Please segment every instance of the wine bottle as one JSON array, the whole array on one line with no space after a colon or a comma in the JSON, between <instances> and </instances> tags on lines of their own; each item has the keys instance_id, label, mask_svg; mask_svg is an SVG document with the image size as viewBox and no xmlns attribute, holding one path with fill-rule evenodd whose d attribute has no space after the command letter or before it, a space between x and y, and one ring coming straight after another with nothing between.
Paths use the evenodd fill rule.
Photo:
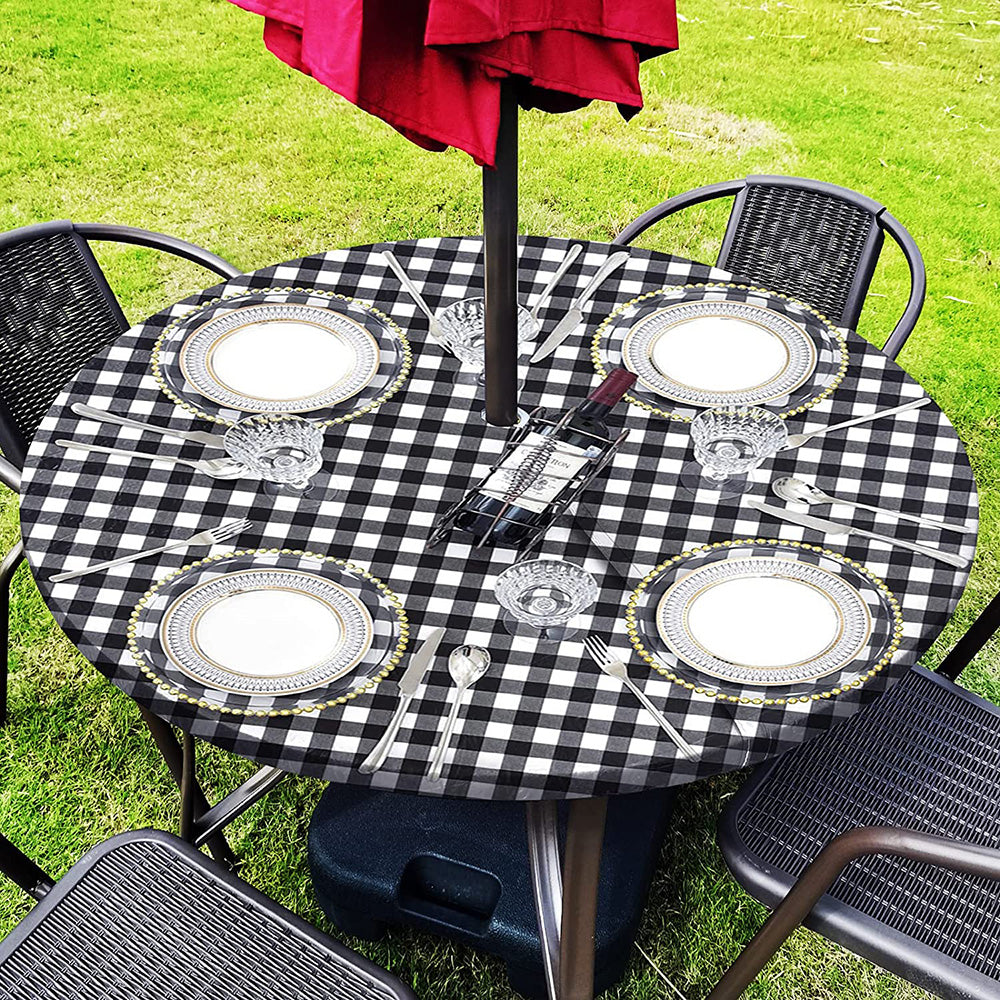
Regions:
<instances>
[{"instance_id":1,"label":"wine bottle","mask_svg":"<svg viewBox=\"0 0 1000 1000\"><path fill-rule=\"evenodd\" d=\"M602 383L581 403L563 416L537 422L476 492L468 497L454 519L454 527L489 545L520 546L555 517L555 506L564 493L592 461L599 460L613 445L604 418L635 382L636 375L622 368L611 371Z\"/></svg>"}]
</instances>

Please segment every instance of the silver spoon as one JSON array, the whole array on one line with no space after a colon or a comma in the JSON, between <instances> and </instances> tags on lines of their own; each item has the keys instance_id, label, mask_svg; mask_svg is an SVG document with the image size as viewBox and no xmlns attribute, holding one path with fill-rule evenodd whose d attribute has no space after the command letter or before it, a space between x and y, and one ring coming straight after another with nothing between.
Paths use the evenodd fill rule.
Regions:
<instances>
[{"instance_id":1,"label":"silver spoon","mask_svg":"<svg viewBox=\"0 0 1000 1000\"><path fill-rule=\"evenodd\" d=\"M485 674L491 663L491 656L487 649L471 645L463 645L453 650L449 657L448 668L456 687L456 692L445 726L434 753L428 773L428 780L433 781L441 780L444 759L463 698L466 690Z\"/></svg>"},{"instance_id":2,"label":"silver spoon","mask_svg":"<svg viewBox=\"0 0 1000 1000\"><path fill-rule=\"evenodd\" d=\"M974 534L976 530L966 526L898 511L889 510L849 500L838 498L825 493L814 485L794 477L783 477L772 482L772 491L779 497L787 501L799 501L811 506L829 504L839 504L889 516L897 519L914 522L939 529Z\"/></svg>"}]
</instances>

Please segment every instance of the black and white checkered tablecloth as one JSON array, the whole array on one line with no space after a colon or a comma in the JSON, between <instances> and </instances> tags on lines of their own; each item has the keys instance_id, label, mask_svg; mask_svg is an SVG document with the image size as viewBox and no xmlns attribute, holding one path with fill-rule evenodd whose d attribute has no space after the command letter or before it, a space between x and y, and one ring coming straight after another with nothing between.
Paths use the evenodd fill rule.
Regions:
<instances>
[{"instance_id":1,"label":"black and white checkered tablecloth","mask_svg":"<svg viewBox=\"0 0 1000 1000\"><path fill-rule=\"evenodd\" d=\"M472 386L453 383L458 363L427 340L425 323L377 254L378 245L317 255L260 270L187 299L133 328L87 366L57 399L34 440L24 474L20 516L28 557L48 605L71 639L114 683L164 718L223 748L290 771L392 789L499 799L611 794L686 781L745 764L744 752L717 753L695 765L679 763L674 747L627 691L586 660L580 639L592 628L623 653L630 652L622 618L627 598L643 574L668 556L709 541L750 537L822 540L794 526L766 520L740 505L715 506L676 494L672 484L689 451L687 427L630 407L622 418L632 434L613 464L599 507L594 542L573 526L552 529L541 554L582 563L602 581L601 596L576 637L552 649L504 632L493 596L494 579L517 555L503 548L480 556L458 541L427 552L423 545L434 518L481 476L502 448L504 432L484 425ZM133 607L155 580L208 553L169 554L54 586L50 574L164 542L235 516L255 522L237 547L284 547L330 553L366 567L402 597L416 639L442 624L448 634L383 769L368 778L357 771L397 706L397 688L390 680L358 698L322 712L263 718L222 715L175 701L143 678L126 648L126 625ZM319 510L301 509L293 498L270 498L252 481L215 481L191 471L101 456L72 457L53 445L54 438L93 435L67 407L75 400L182 428L192 421L160 392L149 370L149 352L162 327L218 294L279 286L327 289L373 303L406 329L414 348L413 374L398 393L375 412L329 431L325 467L316 482L329 493ZM976 487L961 444L945 416L934 405L818 440L759 469L758 496L774 474L801 474L831 492L976 524ZM751 736L753 762L817 734L874 697L925 649L947 620L961 593L968 573L879 543L852 539L841 549L882 577L901 600L906 634L890 669L850 695L793 706L740 710L740 729ZM566 408L597 382L588 345L598 321L622 301L664 285L728 278L703 265L635 249L629 264L604 284L586 311L587 323L545 363L530 367L521 404ZM849 373L834 394L789 425L793 434L920 396L921 388L896 365L851 333ZM482 290L482 240L464 237L392 244L434 308ZM691 741L725 745L735 710L668 682L631 656L630 672ZM451 745L443 784L427 784L424 773L453 691L445 663L450 648L466 640L490 648L494 666L471 691ZM561 239L525 238L521 247L520 291L523 302L541 290L571 244ZM613 247L590 242L541 316L547 332ZM102 424L100 442L153 450L155 438ZM919 538L973 555L972 535L929 532ZM914 527L879 519L880 529L916 540ZM184 445L183 455L199 456L198 445ZM603 559L611 538L614 568Z\"/></svg>"}]
</instances>

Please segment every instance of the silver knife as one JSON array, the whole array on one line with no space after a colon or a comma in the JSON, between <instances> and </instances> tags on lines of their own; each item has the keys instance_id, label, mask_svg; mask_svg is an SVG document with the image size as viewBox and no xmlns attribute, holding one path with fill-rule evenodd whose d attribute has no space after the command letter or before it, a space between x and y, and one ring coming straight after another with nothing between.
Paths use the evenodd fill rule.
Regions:
<instances>
[{"instance_id":1,"label":"silver knife","mask_svg":"<svg viewBox=\"0 0 1000 1000\"><path fill-rule=\"evenodd\" d=\"M572 303L568 311L559 321L556 326L531 357L530 362L535 363L549 356L575 329L583 320L582 308L611 273L623 265L631 257L627 251L621 251L613 254L604 262L582 291Z\"/></svg>"},{"instance_id":2,"label":"silver knife","mask_svg":"<svg viewBox=\"0 0 1000 1000\"><path fill-rule=\"evenodd\" d=\"M359 767L360 772L366 774L372 773L382 766L394 741L411 702L422 682L424 675L434 658L441 640L445 633L445 628L437 628L429 635L413 655L410 662L398 682L398 687L402 695L400 702L382 737L370 753Z\"/></svg>"},{"instance_id":3,"label":"silver knife","mask_svg":"<svg viewBox=\"0 0 1000 1000\"><path fill-rule=\"evenodd\" d=\"M969 560L962 556L862 529L849 524L818 518L802 513L766 504L754 498L746 500L747 506L766 514L824 534L837 535L856 535L877 540L941 561L959 569L965 569L969 564Z\"/></svg>"}]
</instances>

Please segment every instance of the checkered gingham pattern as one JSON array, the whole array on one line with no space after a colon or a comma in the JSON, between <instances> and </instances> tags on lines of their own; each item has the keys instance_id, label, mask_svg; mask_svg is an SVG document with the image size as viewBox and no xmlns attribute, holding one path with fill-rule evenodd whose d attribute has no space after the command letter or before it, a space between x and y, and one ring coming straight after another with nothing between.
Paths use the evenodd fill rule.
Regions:
<instances>
[{"instance_id":1,"label":"checkered gingham pattern","mask_svg":"<svg viewBox=\"0 0 1000 1000\"><path fill-rule=\"evenodd\" d=\"M963 589L967 573L880 543L851 539L841 549L883 578L902 601L906 635L890 669L852 695L786 708L733 708L669 683L631 655L622 620L628 595L646 572L673 554L710 541L747 537L803 539L803 531L736 505L714 506L709 498L686 499L674 487L679 468L690 457L687 427L627 406L618 418L632 431L599 494L589 494L598 523L586 517L549 531L540 554L581 563L602 582L598 602L579 622L579 635L553 648L505 632L493 594L495 577L518 557L507 548L476 554L461 540L424 550L434 519L485 473L503 447L504 432L483 423L473 386L454 383L458 363L428 339L426 323L381 259L378 245L320 254L248 274L189 298L133 328L87 366L57 399L34 440L24 474L21 519L28 557L45 599L70 638L120 688L173 724L256 762L335 781L427 793L502 799L604 795L685 782L762 759L823 731L878 694L923 652L946 621ZM368 778L356 770L385 728L399 696L391 678L373 691L324 712L261 719L224 715L173 700L144 679L126 648L126 623L135 604L156 580L207 552L169 554L54 586L50 574L164 542L237 516L254 522L234 548L285 547L330 553L366 567L400 596L413 626L413 649L433 627L447 626L446 637L383 768ZM192 471L97 455L67 454L52 441L72 436L151 451L164 444L137 431L82 421L68 410L75 400L177 427L191 427L191 418L162 395L149 370L150 350L163 326L216 295L277 286L327 289L372 303L404 327L414 346L414 369L404 387L378 410L327 432L326 464L316 483L325 498L318 510L302 508L294 498L270 498L252 481L215 481ZM800 474L832 492L975 525L976 489L961 443L943 414L934 405L816 441L760 469L757 496L774 474ZM606 282L585 311L586 321L548 360L529 369L520 402L562 409L581 400L596 380L588 346L595 327L616 305L656 287L730 277L703 265L635 248L629 264ZM791 431L808 430L922 395L920 387L892 362L851 333L851 367L843 384L816 408L790 421ZM391 246L434 308L482 290L482 240L458 238L400 242ZM453 691L446 666L447 653L463 641L489 647L494 665L467 696L440 784L427 783L424 774ZM629 660L631 674L691 742L716 748L693 765L679 761L674 746L628 692L588 661L581 642L588 630L602 635ZM520 249L520 296L530 304L571 246L565 239L524 238ZM543 337L614 247L590 242L542 313ZM973 555L973 536L923 531L921 540ZM915 528L879 518L880 530L916 540ZM750 741L750 755L729 742L737 726ZM199 446L183 445L181 454L198 457ZM876 523L869 515L855 513L859 526Z\"/></svg>"}]
</instances>

